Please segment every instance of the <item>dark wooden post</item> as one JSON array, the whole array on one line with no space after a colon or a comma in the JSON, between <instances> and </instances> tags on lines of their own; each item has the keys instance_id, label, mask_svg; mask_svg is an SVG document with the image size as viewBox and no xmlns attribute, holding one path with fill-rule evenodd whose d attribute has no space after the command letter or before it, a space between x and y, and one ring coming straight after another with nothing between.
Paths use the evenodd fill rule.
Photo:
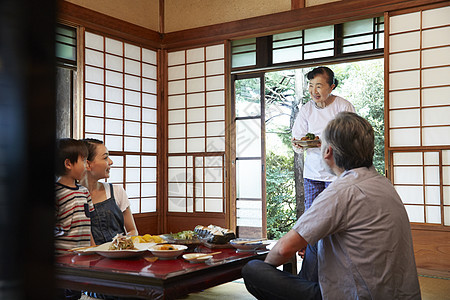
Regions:
<instances>
[{"instance_id":1,"label":"dark wooden post","mask_svg":"<svg viewBox=\"0 0 450 300\"><path fill-rule=\"evenodd\" d=\"M0 5L0 242L0 299L54 299L53 259L54 189L53 185L54 179L55 108L55 91L54 87L55 67L55 53L54 34L56 10L56 1L1 0Z\"/></svg>"}]
</instances>

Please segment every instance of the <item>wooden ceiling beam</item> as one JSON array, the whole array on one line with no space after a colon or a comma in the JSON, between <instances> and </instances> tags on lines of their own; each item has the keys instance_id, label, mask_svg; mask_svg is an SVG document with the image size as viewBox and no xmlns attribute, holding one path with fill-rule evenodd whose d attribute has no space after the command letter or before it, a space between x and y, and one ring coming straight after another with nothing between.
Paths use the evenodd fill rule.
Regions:
<instances>
[{"instance_id":1,"label":"wooden ceiling beam","mask_svg":"<svg viewBox=\"0 0 450 300\"><path fill-rule=\"evenodd\" d=\"M218 43L229 40L268 35L276 33L322 26L340 23L382 15L388 11L402 10L425 5L442 4L450 4L450 0L352 0L340 1L309 7L294 9L288 11L229 22L190 29L167 33L161 33L79 6L63 0L58 0L58 20L65 23L84 26L91 31L121 38L135 44L151 48L171 50ZM305 0L292 0L295 5L300 5ZM164 11L164 0L160 0L160 4ZM164 30L164 24L160 24L160 30Z\"/></svg>"},{"instance_id":2,"label":"wooden ceiling beam","mask_svg":"<svg viewBox=\"0 0 450 300\"><path fill-rule=\"evenodd\" d=\"M278 13L235 21L168 33L163 35L162 48L171 49L214 43L229 39L237 39L267 35L276 33L313 27L317 27L377 16L382 16L384 12L437 3L450 2L441 0L363 0L345 0Z\"/></svg>"}]
</instances>

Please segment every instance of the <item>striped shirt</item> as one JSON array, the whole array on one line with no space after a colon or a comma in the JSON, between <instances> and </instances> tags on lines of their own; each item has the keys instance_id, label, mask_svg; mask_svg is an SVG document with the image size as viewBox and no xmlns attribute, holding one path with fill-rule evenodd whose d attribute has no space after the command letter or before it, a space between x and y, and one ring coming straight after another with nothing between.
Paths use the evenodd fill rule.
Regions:
<instances>
[{"instance_id":1,"label":"striped shirt","mask_svg":"<svg viewBox=\"0 0 450 300\"><path fill-rule=\"evenodd\" d=\"M69 187L55 182L56 218L56 227L60 228L64 233L63 235L55 238L55 246L57 254L65 254L67 250L79 247L90 246L91 226L89 215L89 213L94 210L89 191L85 187L77 185L76 187Z\"/></svg>"}]
</instances>

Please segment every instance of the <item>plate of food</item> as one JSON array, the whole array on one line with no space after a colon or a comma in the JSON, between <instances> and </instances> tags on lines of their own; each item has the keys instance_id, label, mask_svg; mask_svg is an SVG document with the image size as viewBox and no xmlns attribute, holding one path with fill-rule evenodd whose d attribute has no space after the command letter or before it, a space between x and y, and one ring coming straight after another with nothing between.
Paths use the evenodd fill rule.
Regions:
<instances>
[{"instance_id":1,"label":"plate of food","mask_svg":"<svg viewBox=\"0 0 450 300\"><path fill-rule=\"evenodd\" d=\"M306 135L299 140L298 140L294 138L292 142L295 144L305 148L311 148L318 147L320 144L321 142L320 137L312 133L307 133Z\"/></svg>"},{"instance_id":2,"label":"plate of food","mask_svg":"<svg viewBox=\"0 0 450 300\"><path fill-rule=\"evenodd\" d=\"M262 248L270 244L269 242L260 239L258 240L246 238L238 238L230 241L229 243L239 252L254 251L260 248Z\"/></svg>"},{"instance_id":3,"label":"plate of food","mask_svg":"<svg viewBox=\"0 0 450 300\"><path fill-rule=\"evenodd\" d=\"M212 224L208 226L197 225L194 230L205 243L212 244L221 244L223 245L228 243L232 239L236 238L235 234L232 230L224 228Z\"/></svg>"},{"instance_id":4,"label":"plate of food","mask_svg":"<svg viewBox=\"0 0 450 300\"><path fill-rule=\"evenodd\" d=\"M175 259L180 255L188 248L186 245L172 244L164 244L160 245L155 245L150 247L149 249L152 253L154 255L160 259L165 260L171 259Z\"/></svg>"},{"instance_id":5,"label":"plate of food","mask_svg":"<svg viewBox=\"0 0 450 300\"><path fill-rule=\"evenodd\" d=\"M108 242L91 249L90 250L95 252L100 255L109 258L127 258L136 257L141 255L149 249L150 243L133 243L132 236L125 236L121 234L117 234L114 238L112 242Z\"/></svg>"},{"instance_id":6,"label":"plate of food","mask_svg":"<svg viewBox=\"0 0 450 300\"><path fill-rule=\"evenodd\" d=\"M197 233L191 230L184 230L186 231L182 231L175 233L161 235L161 237L169 243L174 244L186 245L188 246L193 245L197 245L202 244L202 240Z\"/></svg>"},{"instance_id":7,"label":"plate of food","mask_svg":"<svg viewBox=\"0 0 450 300\"><path fill-rule=\"evenodd\" d=\"M156 235L145 234L141 236L139 235L132 236L132 241L133 239L134 244L141 243L152 243L154 244L159 243L163 243L168 242L161 237L162 236Z\"/></svg>"}]
</instances>

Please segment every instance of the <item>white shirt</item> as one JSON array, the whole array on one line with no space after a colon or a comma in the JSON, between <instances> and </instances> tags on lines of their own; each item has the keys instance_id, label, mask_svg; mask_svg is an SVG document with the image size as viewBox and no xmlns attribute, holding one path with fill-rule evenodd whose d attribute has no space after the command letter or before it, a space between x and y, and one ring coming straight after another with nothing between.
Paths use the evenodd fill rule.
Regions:
<instances>
[{"instance_id":1,"label":"white shirt","mask_svg":"<svg viewBox=\"0 0 450 300\"><path fill-rule=\"evenodd\" d=\"M122 212L126 210L130 205L130 203L126 192L121 185L115 184L113 184L113 189L115 200L118 206ZM111 196L109 183L103 182L102 182L104 186L106 193L106 199L109 199Z\"/></svg>"},{"instance_id":2,"label":"white shirt","mask_svg":"<svg viewBox=\"0 0 450 300\"><path fill-rule=\"evenodd\" d=\"M342 111L356 112L354 106L348 101L338 96L336 96L333 102L324 108L318 108L312 99L301 107L298 113L292 129L292 137L296 139L300 139L308 133L312 133L320 137L323 131L330 120L334 119L337 114ZM304 167L303 177L308 179L320 181L333 181L336 177L327 170L322 164L322 160L320 148L311 148L306 150L306 157Z\"/></svg>"}]
</instances>

